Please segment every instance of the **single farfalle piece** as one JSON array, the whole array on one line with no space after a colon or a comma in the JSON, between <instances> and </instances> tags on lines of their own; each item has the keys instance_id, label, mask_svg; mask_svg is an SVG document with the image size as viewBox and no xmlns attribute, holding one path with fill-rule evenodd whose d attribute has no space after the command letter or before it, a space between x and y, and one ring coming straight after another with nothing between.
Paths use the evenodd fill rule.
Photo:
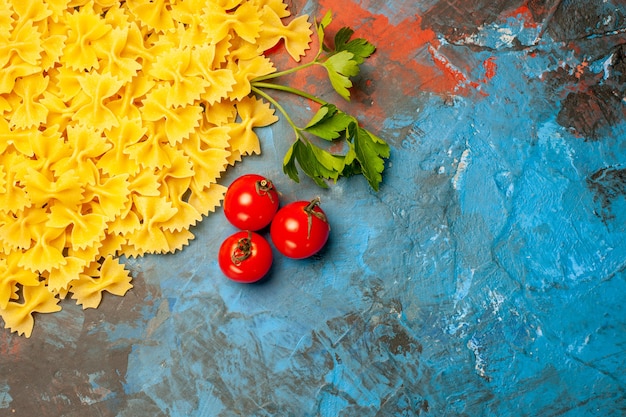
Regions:
<instances>
[{"instance_id":1,"label":"single farfalle piece","mask_svg":"<svg viewBox=\"0 0 626 417\"><path fill-rule=\"evenodd\" d=\"M259 36L261 30L262 22L259 18L257 9L254 5L248 2L240 4L234 9L229 5L225 7L214 1L209 1L203 10L203 27L209 42L215 44L227 38L231 33L253 44Z\"/></svg>"},{"instance_id":2,"label":"single farfalle piece","mask_svg":"<svg viewBox=\"0 0 626 417\"><path fill-rule=\"evenodd\" d=\"M286 50L295 61L299 62L306 52L310 47L312 31L308 15L302 15L283 25L281 18L271 6L264 6L260 15L263 22L263 28L257 42L259 51L263 52L271 48L283 39Z\"/></svg>"},{"instance_id":3,"label":"single farfalle piece","mask_svg":"<svg viewBox=\"0 0 626 417\"><path fill-rule=\"evenodd\" d=\"M31 225L34 242L30 247L24 251L18 263L19 266L41 274L52 269L57 268L67 263L64 254L66 247L66 233L65 229L48 227L46 223L48 218L47 214L43 222Z\"/></svg>"},{"instance_id":4,"label":"single farfalle piece","mask_svg":"<svg viewBox=\"0 0 626 417\"><path fill-rule=\"evenodd\" d=\"M37 207L43 207L48 205L54 201L58 201L68 206L76 206L81 203L84 190L80 177L75 170L71 170L64 172L57 176L49 172L41 172L29 167L21 181L24 186L30 201Z\"/></svg>"},{"instance_id":5,"label":"single farfalle piece","mask_svg":"<svg viewBox=\"0 0 626 417\"><path fill-rule=\"evenodd\" d=\"M177 211L177 215L159 225L162 229L174 232L180 232L185 229L189 229L197 224L202 218L201 213L192 205L185 201L187 196L191 180L190 176L189 178L171 178L163 182L163 192L172 205Z\"/></svg>"},{"instance_id":6,"label":"single farfalle piece","mask_svg":"<svg viewBox=\"0 0 626 417\"><path fill-rule=\"evenodd\" d=\"M139 57L131 53L130 56L125 56L125 51L128 39L129 31L129 27L113 28L106 36L105 41L96 44L97 54L100 58L101 67L100 72L107 73L116 78L123 83L131 83L133 79L142 67L141 63L137 61Z\"/></svg>"},{"instance_id":7,"label":"single farfalle piece","mask_svg":"<svg viewBox=\"0 0 626 417\"><path fill-rule=\"evenodd\" d=\"M160 238L163 238L164 245L150 252L148 252L131 244L123 245L122 250L123 255L130 257L141 257L147 253L156 254L162 254L173 253L181 250L186 246L190 244L188 243L196 237L187 229L184 229L180 231L173 231L166 229L160 229Z\"/></svg>"},{"instance_id":8,"label":"single farfalle piece","mask_svg":"<svg viewBox=\"0 0 626 417\"><path fill-rule=\"evenodd\" d=\"M117 296L122 296L134 286L131 284L132 278L124 265L119 263L118 260L109 255L104 258L102 265L96 262L92 263L88 269L72 282L69 290L72 294L71 298L75 300L84 309L98 307L102 300L102 295L104 291Z\"/></svg>"},{"instance_id":9,"label":"single farfalle piece","mask_svg":"<svg viewBox=\"0 0 626 417\"><path fill-rule=\"evenodd\" d=\"M230 134L231 155L229 162L240 160L243 155L259 154L261 152L259 139L254 129L258 127L262 127L270 125L278 120L274 110L268 104L261 100L253 97L246 97L236 104L238 114L241 119L241 123L232 123Z\"/></svg>"},{"instance_id":10,"label":"single farfalle piece","mask_svg":"<svg viewBox=\"0 0 626 417\"><path fill-rule=\"evenodd\" d=\"M155 64L151 67L150 73L156 80L165 81L163 85L167 86L166 106L171 107L175 107L188 105L199 99L206 89L210 84L208 80L198 76L190 74L190 67L192 56L192 52L189 47L170 49L157 56Z\"/></svg>"},{"instance_id":11,"label":"single farfalle piece","mask_svg":"<svg viewBox=\"0 0 626 417\"><path fill-rule=\"evenodd\" d=\"M0 226L0 241L4 250L15 251L25 250L30 248L32 244L37 238L36 228L40 224L47 222L47 210L43 208L37 208L28 209L18 215L9 214L2 217L2 223Z\"/></svg>"},{"instance_id":12,"label":"single farfalle piece","mask_svg":"<svg viewBox=\"0 0 626 417\"><path fill-rule=\"evenodd\" d=\"M93 8L86 5L71 13L67 14L66 21L68 28L68 36L63 53L61 62L68 65L73 70L87 71L99 68L96 44L104 40L106 36L113 28L93 10Z\"/></svg>"},{"instance_id":13,"label":"single farfalle piece","mask_svg":"<svg viewBox=\"0 0 626 417\"><path fill-rule=\"evenodd\" d=\"M71 119L80 123L91 126L99 130L111 129L119 124L117 116L106 106L105 101L117 93L125 83L116 77L108 73L101 74L97 72L92 72L83 76L78 79L83 94L90 99L84 100L86 104L79 108Z\"/></svg>"},{"instance_id":14,"label":"single farfalle piece","mask_svg":"<svg viewBox=\"0 0 626 417\"><path fill-rule=\"evenodd\" d=\"M178 143L189 136L194 129L199 126L199 122L202 115L202 108L198 105L191 105L179 107L172 107L167 104L169 94L167 86L161 86L152 90L142 102L143 106L141 109L142 118L146 121L155 122L160 121L164 122L164 128L168 141L172 144Z\"/></svg>"},{"instance_id":15,"label":"single farfalle piece","mask_svg":"<svg viewBox=\"0 0 626 417\"><path fill-rule=\"evenodd\" d=\"M11 1L13 9L18 16L17 21L23 23L29 22L33 24L33 29L37 31L41 34L41 45L42 49L39 62L41 68L45 71L51 68L58 60L62 53L66 37L64 28L59 23L59 18L63 11L66 7L67 1L60 2L37 0L31 1ZM57 3L63 3L61 6Z\"/></svg>"},{"instance_id":16,"label":"single farfalle piece","mask_svg":"<svg viewBox=\"0 0 626 417\"><path fill-rule=\"evenodd\" d=\"M234 75L230 69L218 69L210 72L206 78L208 85L200 97L201 100L211 105L221 101L227 97L233 91L236 81Z\"/></svg>"},{"instance_id":17,"label":"single farfalle piece","mask_svg":"<svg viewBox=\"0 0 626 417\"><path fill-rule=\"evenodd\" d=\"M4 321L6 329L28 338L31 336L34 324L33 313L51 313L60 311L62 307L58 305L60 300L53 295L46 287L44 281L35 286L22 286L21 291L24 302L9 302L5 308L0 308L0 315Z\"/></svg>"},{"instance_id":18,"label":"single farfalle piece","mask_svg":"<svg viewBox=\"0 0 626 417\"><path fill-rule=\"evenodd\" d=\"M179 232L184 228L189 228L201 220L202 216L196 209L185 201L190 182L194 174L193 165L185 153L180 149L164 146L163 148L167 158L171 163L167 166L162 167L158 172L160 186L159 190L161 198L168 202L172 206L176 213L176 215L158 223L158 227L163 230L167 230L175 232Z\"/></svg>"},{"instance_id":19,"label":"single farfalle piece","mask_svg":"<svg viewBox=\"0 0 626 417\"><path fill-rule=\"evenodd\" d=\"M47 88L49 79L41 74L34 74L17 80L14 87L14 93L21 98L20 102L15 108L10 116L11 126L15 128L27 129L33 127L38 127L40 124L45 123L48 112L47 107L39 102L42 95Z\"/></svg>"},{"instance_id":20,"label":"single farfalle piece","mask_svg":"<svg viewBox=\"0 0 626 417\"><path fill-rule=\"evenodd\" d=\"M82 213L82 210L77 210L73 207L71 208L67 207L62 204L55 204L51 207L49 218L45 225L52 228L60 228L68 231L68 244L75 249L83 249L87 247L92 246L101 240L105 235L108 218L105 214L90 212Z\"/></svg>"},{"instance_id":21,"label":"single farfalle piece","mask_svg":"<svg viewBox=\"0 0 626 417\"><path fill-rule=\"evenodd\" d=\"M169 244L167 238L161 225L169 220L176 215L178 211L173 207L172 203L165 198L160 196L134 196L133 199L135 211L139 217L140 223L140 228L130 235L125 236L128 240L128 245L135 248L138 253L163 253L169 250Z\"/></svg>"}]
</instances>

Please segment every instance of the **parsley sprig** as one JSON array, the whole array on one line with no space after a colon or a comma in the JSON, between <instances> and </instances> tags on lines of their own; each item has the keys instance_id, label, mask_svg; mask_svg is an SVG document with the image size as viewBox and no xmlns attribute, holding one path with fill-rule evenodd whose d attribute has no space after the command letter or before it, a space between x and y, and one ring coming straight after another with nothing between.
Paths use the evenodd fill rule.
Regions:
<instances>
[{"instance_id":1,"label":"parsley sprig","mask_svg":"<svg viewBox=\"0 0 626 417\"><path fill-rule=\"evenodd\" d=\"M314 59L308 62L292 68L257 78L252 81L252 91L267 100L282 114L295 133L296 139L286 154L283 161L283 172L298 183L300 170L310 177L320 186L326 188L328 180L338 181L339 177L360 174L366 178L372 189L378 191L385 165L385 159L389 158L390 152L389 146L385 141L361 126L356 118L340 110L337 106L309 93L290 86L268 81L314 66L322 66L326 71L333 89L346 100L350 100L350 89L353 85L352 78L359 74L361 65L375 50L374 45L362 38L351 39L355 31L347 27L341 28L335 35L332 49L325 42L325 30L333 19L330 10L316 26L319 48ZM320 104L320 108L304 127L297 126L284 107L265 90L276 90L294 94ZM345 141L347 150L341 154L332 153L317 144L313 137L329 142Z\"/></svg>"}]
</instances>

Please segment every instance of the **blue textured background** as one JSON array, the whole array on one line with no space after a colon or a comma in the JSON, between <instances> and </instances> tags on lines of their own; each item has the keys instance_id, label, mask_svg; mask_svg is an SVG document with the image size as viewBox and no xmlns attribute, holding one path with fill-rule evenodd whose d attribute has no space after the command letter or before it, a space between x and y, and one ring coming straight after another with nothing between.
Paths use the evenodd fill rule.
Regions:
<instances>
[{"instance_id":1,"label":"blue textured background","mask_svg":"<svg viewBox=\"0 0 626 417\"><path fill-rule=\"evenodd\" d=\"M25 340L3 332L0 337L0 415L23 416L387 416L620 416L626 414L626 186L625 57L626 7L621 1L401 1L350 1L336 9L337 19L351 20L357 8L379 24L415 29L412 52L401 59L393 52L406 49L406 40L382 44L369 37L379 47L350 108L393 146L380 193L371 192L362 178L345 179L323 191L306 180L297 186L282 174L281 161L292 137L283 121L261 131L263 156L247 158L224 178L225 185L245 172L257 172L273 179L284 201L320 196L332 226L332 236L323 252L309 260L295 261L277 256L269 278L256 285L240 285L224 279L217 266L216 255L220 242L234 231L219 211L195 228L196 239L181 253L127 260L136 287L123 298L107 297L99 309L84 311L68 302L61 313L39 319L32 339ZM316 14L330 5L299 0L292 3L293 12ZM425 46L416 40L426 29L435 36ZM289 106L296 115L308 113L298 101ZM312 82L310 86L329 97L331 93ZM357 17L356 28L371 24ZM484 62L496 63L490 75ZM437 66L442 55L447 67Z\"/></svg>"}]
</instances>

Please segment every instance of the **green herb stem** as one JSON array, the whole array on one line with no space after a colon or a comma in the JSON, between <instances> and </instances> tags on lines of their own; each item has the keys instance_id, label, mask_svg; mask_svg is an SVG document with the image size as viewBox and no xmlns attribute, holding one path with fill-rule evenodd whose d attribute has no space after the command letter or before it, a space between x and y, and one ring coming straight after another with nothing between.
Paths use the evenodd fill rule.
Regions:
<instances>
[{"instance_id":1,"label":"green herb stem","mask_svg":"<svg viewBox=\"0 0 626 417\"><path fill-rule=\"evenodd\" d=\"M254 79L254 81L264 81L288 75L318 64L316 60L310 62L296 66L292 68L285 70L268 74L263 76L260 76Z\"/></svg>"},{"instance_id":2,"label":"green herb stem","mask_svg":"<svg viewBox=\"0 0 626 417\"><path fill-rule=\"evenodd\" d=\"M317 103L321 105L325 105L329 103L328 102L306 92L289 86L279 85L281 84L268 83L261 81L257 78L252 81L252 86L258 89L264 88L282 91L297 95Z\"/></svg>"},{"instance_id":3,"label":"green herb stem","mask_svg":"<svg viewBox=\"0 0 626 417\"><path fill-rule=\"evenodd\" d=\"M276 72L251 79L251 92L270 103L283 117L292 128L295 134L295 140L283 158L283 172L295 181L299 183L299 171L303 172L320 186L326 188L326 180L337 181L338 177L359 174L364 176L373 190L378 191L385 165L385 159L389 158L389 146L386 142L360 126L356 118L345 113L332 104L312 94L294 87L280 83L276 79L315 66L322 66L326 70L330 84L339 95L349 101L352 84L351 78L359 74L361 63L375 51L375 47L363 38L351 39L354 31L347 27L339 30L335 36L333 49L324 46L324 30L331 23L332 15L330 10L316 27L319 41L319 50L313 60L286 70ZM284 107L271 95L271 91L283 92L304 98L321 106L305 127L297 126ZM345 139L348 143L348 151L344 154L334 154L308 139L312 136L331 142Z\"/></svg>"},{"instance_id":4,"label":"green herb stem","mask_svg":"<svg viewBox=\"0 0 626 417\"><path fill-rule=\"evenodd\" d=\"M281 114L285 117L285 119L292 128L298 138L302 136L300 131L302 130L293 122L290 116L284 108L284 107L279 104L274 98L262 90L261 91L260 87L255 85L257 83L252 83L251 90L256 94L262 97L272 104L275 108L279 110Z\"/></svg>"}]
</instances>

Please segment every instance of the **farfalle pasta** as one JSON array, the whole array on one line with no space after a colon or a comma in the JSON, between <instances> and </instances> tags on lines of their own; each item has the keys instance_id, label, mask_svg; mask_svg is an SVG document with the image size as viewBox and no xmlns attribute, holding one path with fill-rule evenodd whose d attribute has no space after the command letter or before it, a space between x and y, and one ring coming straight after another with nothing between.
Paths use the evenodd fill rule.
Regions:
<instances>
[{"instance_id":1,"label":"farfalle pasta","mask_svg":"<svg viewBox=\"0 0 626 417\"><path fill-rule=\"evenodd\" d=\"M132 287L131 276L119 259L182 250L194 236L190 229L221 204L226 188L217 181L225 170L246 155L261 153L255 130L278 120L268 103L251 96L250 80L277 71L264 52L282 40L292 58L298 61L308 48L312 31L306 15L290 19L286 4L279 0L159 0L154 2L98 0L0 0L0 215L0 317L8 330L30 338L36 314L57 312L62 308L61 300L69 298L85 308L97 308L104 292L122 296Z\"/></svg>"}]
</instances>

